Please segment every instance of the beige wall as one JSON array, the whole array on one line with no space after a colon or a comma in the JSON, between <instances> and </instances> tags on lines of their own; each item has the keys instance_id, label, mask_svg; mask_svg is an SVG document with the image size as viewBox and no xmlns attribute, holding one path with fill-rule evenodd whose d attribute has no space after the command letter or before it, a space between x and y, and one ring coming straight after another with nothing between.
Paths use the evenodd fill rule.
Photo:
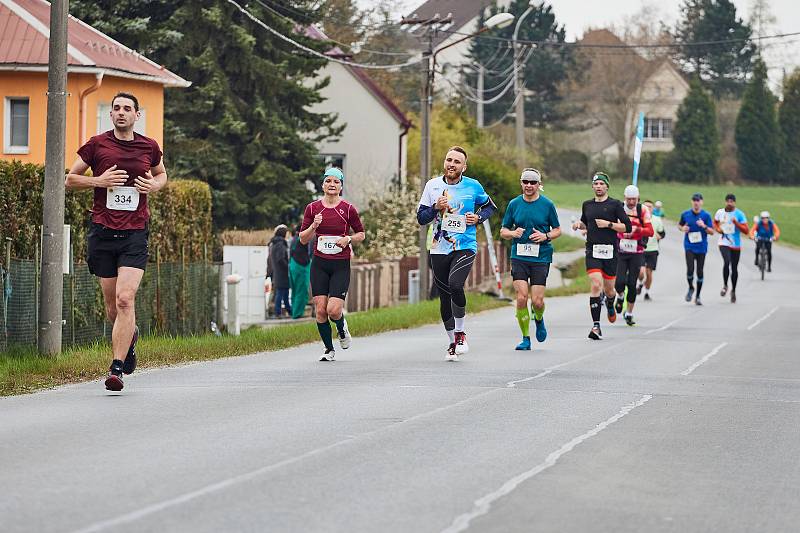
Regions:
<instances>
[{"instance_id":1,"label":"beige wall","mask_svg":"<svg viewBox=\"0 0 800 533\"><path fill-rule=\"evenodd\" d=\"M146 109L146 135L155 139L163 146L163 85L137 80L105 76L99 90L86 96L86 133L83 139L79 139L80 126L79 109L80 94L96 82L95 74L80 74L70 73L68 77L68 84L65 167L70 166L77 156L77 150L88 138L97 133L97 103L109 103L114 94L121 91L133 93L140 102L140 108ZM45 137L47 117L47 72L0 71L0 124L4 124L5 97L29 97L29 150L27 154L12 154L0 153L0 158L43 164L45 157ZM4 130L0 129L0 151L3 147Z\"/></svg>"},{"instance_id":2,"label":"beige wall","mask_svg":"<svg viewBox=\"0 0 800 533\"><path fill-rule=\"evenodd\" d=\"M338 141L324 141L317 144L318 151L322 154L342 154L346 156L344 172L346 177L344 192L344 198L352 202L361 210L365 209L370 198L380 194L397 178L400 161L399 145L402 128L394 117L344 66L330 62L322 71L321 76L330 76L331 83L321 91L324 101L312 107L312 112L335 113L339 115L338 123L346 126Z\"/></svg>"}]
</instances>

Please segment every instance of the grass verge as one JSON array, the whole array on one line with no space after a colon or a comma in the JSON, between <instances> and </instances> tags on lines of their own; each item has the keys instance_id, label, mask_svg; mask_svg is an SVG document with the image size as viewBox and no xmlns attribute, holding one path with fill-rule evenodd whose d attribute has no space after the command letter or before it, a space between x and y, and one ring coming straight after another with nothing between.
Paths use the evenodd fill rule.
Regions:
<instances>
[{"instance_id":1,"label":"grass verge","mask_svg":"<svg viewBox=\"0 0 800 533\"><path fill-rule=\"evenodd\" d=\"M585 242L583 239L565 234L562 234L560 237L552 241L554 252L570 252L576 250L585 248ZM567 231L566 226L563 230Z\"/></svg>"},{"instance_id":2,"label":"grass verge","mask_svg":"<svg viewBox=\"0 0 800 533\"><path fill-rule=\"evenodd\" d=\"M239 337L206 335L185 337L142 337L137 348L140 368L157 367L250 354L258 352L279 350L319 340L316 325L312 323L290 324L269 328L248 328ZM53 358L40 356L31 348L16 348L0 354L0 396L28 393L64 384L98 379L107 372L110 350L107 342L70 349ZM439 301L427 301L412 305L406 304L347 315L349 326L355 337L371 335L392 330L411 328L439 322ZM508 303L483 294L469 293L467 310L472 313L506 306Z\"/></svg>"},{"instance_id":3,"label":"grass verge","mask_svg":"<svg viewBox=\"0 0 800 533\"><path fill-rule=\"evenodd\" d=\"M568 296L577 294L588 293L590 289L589 279L585 271L585 258L581 257L569 265L562 273L562 278L571 280L571 284L551 289L546 289L545 294L547 297Z\"/></svg>"},{"instance_id":4,"label":"grass verge","mask_svg":"<svg viewBox=\"0 0 800 533\"><path fill-rule=\"evenodd\" d=\"M752 217L764 210L769 211L773 219L781 229L781 241L800 247L800 187L784 187L760 185L701 185L681 183L649 183L645 181L639 184L642 199L662 200L668 218L677 222L681 212L691 207L690 197L695 192L700 192L704 195L705 203L704 208L713 215L717 209L723 207L725 195L730 192L736 194L738 207L744 211L747 216L749 225L752 225ZM547 196L559 206L566 208L580 209L582 202L592 197L591 185L587 182L583 183L552 182L547 185ZM621 199L625 183L612 181L611 196ZM667 234L677 234L677 229L667 227Z\"/></svg>"}]
</instances>

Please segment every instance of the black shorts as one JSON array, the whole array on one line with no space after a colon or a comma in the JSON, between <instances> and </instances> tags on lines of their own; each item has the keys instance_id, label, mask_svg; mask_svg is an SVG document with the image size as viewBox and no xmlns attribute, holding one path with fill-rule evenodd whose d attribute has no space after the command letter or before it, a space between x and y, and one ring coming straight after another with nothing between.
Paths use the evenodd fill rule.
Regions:
<instances>
[{"instance_id":1,"label":"black shorts","mask_svg":"<svg viewBox=\"0 0 800 533\"><path fill-rule=\"evenodd\" d=\"M118 276L118 268L123 267L130 267L145 270L148 260L148 241L149 229L117 230L94 223L90 223L87 241L87 261L89 270L93 275L103 278L113 278Z\"/></svg>"},{"instance_id":2,"label":"black shorts","mask_svg":"<svg viewBox=\"0 0 800 533\"><path fill-rule=\"evenodd\" d=\"M310 280L313 296L322 296L335 297L344 300L349 289L350 277L350 259L326 259L315 255L311 261L310 276Z\"/></svg>"},{"instance_id":3,"label":"black shorts","mask_svg":"<svg viewBox=\"0 0 800 533\"><path fill-rule=\"evenodd\" d=\"M655 272L659 253L658 251L652 251L650 252L644 252L644 263L645 267Z\"/></svg>"},{"instance_id":4,"label":"black shorts","mask_svg":"<svg viewBox=\"0 0 800 533\"><path fill-rule=\"evenodd\" d=\"M511 259L511 266L512 280L517 281L522 280L527 281L529 285L538 285L545 286L547 278L549 273L550 263L536 263L528 261L524 261L517 259Z\"/></svg>"},{"instance_id":5,"label":"black shorts","mask_svg":"<svg viewBox=\"0 0 800 533\"><path fill-rule=\"evenodd\" d=\"M616 277L618 259L616 249L611 258L605 259L598 259L593 257L591 245L587 244L585 259L587 273L597 272L601 272L604 279L615 279Z\"/></svg>"}]
</instances>

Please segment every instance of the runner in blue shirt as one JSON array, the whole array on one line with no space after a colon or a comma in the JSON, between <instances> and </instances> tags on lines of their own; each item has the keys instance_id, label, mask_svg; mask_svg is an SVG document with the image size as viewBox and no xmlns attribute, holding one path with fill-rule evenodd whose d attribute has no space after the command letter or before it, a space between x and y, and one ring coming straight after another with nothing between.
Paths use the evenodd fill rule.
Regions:
<instances>
[{"instance_id":1,"label":"runner in blue shirt","mask_svg":"<svg viewBox=\"0 0 800 533\"><path fill-rule=\"evenodd\" d=\"M444 163L444 174L426 182L417 211L417 218L420 225L434 224L433 235L430 251L430 264L436 286L439 292L441 317L450 340L446 360L457 361L459 355L467 353L469 349L464 331L466 300L464 285L469 274L477 252L476 227L496 211L496 207L478 180L462 175L467 167L467 153L462 147L454 146L448 150Z\"/></svg>"},{"instance_id":2,"label":"runner in blue shirt","mask_svg":"<svg viewBox=\"0 0 800 533\"><path fill-rule=\"evenodd\" d=\"M684 242L685 255L687 270L687 279L689 287L685 300L690 302L695 291L695 287L693 283L696 264L696 284L695 305L703 305L700 298L703 282L703 269L708 246L708 236L714 233L713 222L709 213L702 209L703 203L703 196L699 192L692 195L692 208L682 213L678 224L679 229L685 233Z\"/></svg>"},{"instance_id":3,"label":"runner in blue shirt","mask_svg":"<svg viewBox=\"0 0 800 533\"><path fill-rule=\"evenodd\" d=\"M528 306L529 286L536 331L536 341L543 342L548 334L543 320L545 288L553 253L551 241L562 235L555 206L552 201L540 193L541 175L537 169L525 168L520 177L522 194L509 202L503 220L500 236L505 239L513 239L511 257L513 285L516 293L516 315L522 334L522 342L516 346L516 350L531 350L531 343L529 333L530 313Z\"/></svg>"}]
</instances>

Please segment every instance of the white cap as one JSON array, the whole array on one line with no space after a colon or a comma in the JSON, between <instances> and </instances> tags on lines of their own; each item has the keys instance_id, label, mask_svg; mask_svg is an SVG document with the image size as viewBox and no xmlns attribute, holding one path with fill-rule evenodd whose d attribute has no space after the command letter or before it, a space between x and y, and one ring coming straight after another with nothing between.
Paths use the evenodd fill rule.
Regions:
<instances>
[{"instance_id":1,"label":"white cap","mask_svg":"<svg viewBox=\"0 0 800 533\"><path fill-rule=\"evenodd\" d=\"M661 208L663 205L662 201L658 200L654 203L655 207L657 207Z\"/></svg>"},{"instance_id":2,"label":"white cap","mask_svg":"<svg viewBox=\"0 0 800 533\"><path fill-rule=\"evenodd\" d=\"M541 182L541 175L539 171L531 168L527 168L522 171L520 178L522 180L524 179L529 180L533 180Z\"/></svg>"},{"instance_id":3,"label":"white cap","mask_svg":"<svg viewBox=\"0 0 800 533\"><path fill-rule=\"evenodd\" d=\"M634 185L628 185L624 190L624 197L627 198L638 198L640 193L638 187Z\"/></svg>"},{"instance_id":4,"label":"white cap","mask_svg":"<svg viewBox=\"0 0 800 533\"><path fill-rule=\"evenodd\" d=\"M762 211L760 215L761 218L770 218L770 213L767 211Z\"/></svg>"}]
</instances>

